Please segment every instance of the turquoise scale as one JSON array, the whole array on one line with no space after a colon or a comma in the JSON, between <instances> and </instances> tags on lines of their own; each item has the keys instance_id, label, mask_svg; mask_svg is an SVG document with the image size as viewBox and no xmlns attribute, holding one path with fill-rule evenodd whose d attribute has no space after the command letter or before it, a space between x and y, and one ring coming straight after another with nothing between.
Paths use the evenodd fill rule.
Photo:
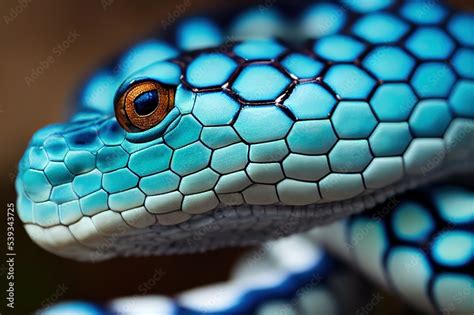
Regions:
<instances>
[{"instance_id":1,"label":"turquoise scale","mask_svg":"<svg viewBox=\"0 0 474 315\"><path fill-rule=\"evenodd\" d=\"M139 188L148 195L154 195L169 192L175 190L179 186L180 178L179 176L171 171L165 171L157 174L144 177L140 180Z\"/></svg>"},{"instance_id":2,"label":"turquoise scale","mask_svg":"<svg viewBox=\"0 0 474 315\"><path fill-rule=\"evenodd\" d=\"M415 2L409 1L403 5L400 11L403 17L415 23L422 24L432 24L442 22L445 17L446 17L447 13L446 9L437 3L429 3L429 6L427 1L423 1Z\"/></svg>"},{"instance_id":3,"label":"turquoise scale","mask_svg":"<svg viewBox=\"0 0 474 315\"><path fill-rule=\"evenodd\" d=\"M223 54L211 53L203 54L194 59L187 68L186 73L186 79L191 85L196 87L219 86L223 84L228 80L230 76L235 70L237 65L235 61ZM217 71L210 72L205 71L211 67L215 67Z\"/></svg>"},{"instance_id":4,"label":"turquoise scale","mask_svg":"<svg viewBox=\"0 0 474 315\"><path fill-rule=\"evenodd\" d=\"M83 173L90 171L94 169L96 165L96 159L95 155L90 152L86 151L69 151L66 156L64 161L68 169L75 175Z\"/></svg>"},{"instance_id":5,"label":"turquoise scale","mask_svg":"<svg viewBox=\"0 0 474 315\"><path fill-rule=\"evenodd\" d=\"M394 80L406 80L416 64L414 58L399 48L394 46L381 46L373 48L368 55L364 59L362 64L377 77L383 80L391 81ZM398 66L393 67L394 63Z\"/></svg>"},{"instance_id":6,"label":"turquoise scale","mask_svg":"<svg viewBox=\"0 0 474 315\"><path fill-rule=\"evenodd\" d=\"M320 179L329 173L328 160L326 156L312 156L290 153L285 159L282 165L285 172L286 176L292 179L304 180L309 181L315 181ZM299 165L308 165L309 171L302 169Z\"/></svg>"},{"instance_id":7,"label":"turquoise scale","mask_svg":"<svg viewBox=\"0 0 474 315\"><path fill-rule=\"evenodd\" d=\"M386 83L379 86L375 92L371 100L371 104L374 111L378 118L382 121L406 121L415 105L417 98L410 86L408 84L400 83Z\"/></svg>"},{"instance_id":8,"label":"turquoise scale","mask_svg":"<svg viewBox=\"0 0 474 315\"><path fill-rule=\"evenodd\" d=\"M474 201L474 195L469 190L462 188L447 187L443 189L434 189L435 192L432 197L438 206L441 217L445 220L457 224L468 224L472 219L472 205Z\"/></svg>"},{"instance_id":9,"label":"turquoise scale","mask_svg":"<svg viewBox=\"0 0 474 315\"><path fill-rule=\"evenodd\" d=\"M264 10L253 7L240 13L232 22L230 28L236 39L253 38L264 38L275 37L282 34L284 31L281 24L282 17L279 11L268 7Z\"/></svg>"},{"instance_id":10,"label":"turquoise scale","mask_svg":"<svg viewBox=\"0 0 474 315\"><path fill-rule=\"evenodd\" d=\"M281 65L286 68L287 71L292 74L301 79L305 79L315 77L320 73L324 66L324 64L306 55L298 53L292 53L286 57L281 61Z\"/></svg>"},{"instance_id":11,"label":"turquoise scale","mask_svg":"<svg viewBox=\"0 0 474 315\"><path fill-rule=\"evenodd\" d=\"M69 201L77 200L77 196L74 192L72 185L72 183L65 183L67 184L60 185L53 188L51 194L50 199L54 202L59 205Z\"/></svg>"},{"instance_id":12,"label":"turquoise scale","mask_svg":"<svg viewBox=\"0 0 474 315\"><path fill-rule=\"evenodd\" d=\"M346 12L339 7L338 5L330 3L319 3L311 6L302 14L301 23L301 29L304 35L309 38L318 38L325 35L333 34L341 30L344 26L347 19Z\"/></svg>"},{"instance_id":13,"label":"turquoise scale","mask_svg":"<svg viewBox=\"0 0 474 315\"><path fill-rule=\"evenodd\" d=\"M44 149L39 147L34 146L30 148L28 153L26 154L28 158L29 164L32 169L40 170L44 170L49 161L48 157Z\"/></svg>"},{"instance_id":14,"label":"turquoise scale","mask_svg":"<svg viewBox=\"0 0 474 315\"><path fill-rule=\"evenodd\" d=\"M284 101L284 105L291 110L291 111L299 120L309 119L328 118L336 103L335 97L321 85L312 83L298 84L288 98Z\"/></svg>"},{"instance_id":15,"label":"turquoise scale","mask_svg":"<svg viewBox=\"0 0 474 315\"><path fill-rule=\"evenodd\" d=\"M398 18L390 14L384 13L375 13L366 16L357 21L352 28L354 34L374 44L382 44L394 42L398 40L408 31L409 27L408 25Z\"/></svg>"},{"instance_id":16,"label":"turquoise scale","mask_svg":"<svg viewBox=\"0 0 474 315\"><path fill-rule=\"evenodd\" d=\"M111 194L108 197L108 204L112 210L121 211L128 209L136 208L137 207L143 205L145 199L145 195L140 189L136 188L131 189L120 192Z\"/></svg>"},{"instance_id":17,"label":"turquoise scale","mask_svg":"<svg viewBox=\"0 0 474 315\"><path fill-rule=\"evenodd\" d=\"M69 182L73 179L73 176L67 168L63 161L59 162L50 162L45 169L44 172L49 181L52 185L58 185L63 184Z\"/></svg>"},{"instance_id":18,"label":"turquoise scale","mask_svg":"<svg viewBox=\"0 0 474 315\"><path fill-rule=\"evenodd\" d=\"M247 101L270 101L275 99L282 94L289 84L292 81L276 68L270 65L253 64L245 66L237 78L232 85L232 89L242 98ZM271 85L267 84L261 80L264 76L268 81L273 83Z\"/></svg>"},{"instance_id":19,"label":"turquoise scale","mask_svg":"<svg viewBox=\"0 0 474 315\"><path fill-rule=\"evenodd\" d=\"M342 3L350 8L356 12L361 13L368 13L376 11L385 9L393 4L395 2L392 0L382 0L366 1L368 2L362 1L362 2L350 0L343 0Z\"/></svg>"},{"instance_id":20,"label":"turquoise scale","mask_svg":"<svg viewBox=\"0 0 474 315\"><path fill-rule=\"evenodd\" d=\"M448 25L448 30L450 31L451 35L455 37L455 39L463 45L474 46L474 35L470 31L474 26L474 21L472 13L462 13L454 16L450 21Z\"/></svg>"},{"instance_id":21,"label":"turquoise scale","mask_svg":"<svg viewBox=\"0 0 474 315\"><path fill-rule=\"evenodd\" d=\"M445 232L436 237L433 243L432 248L434 257L440 264L450 266L461 266L469 263L472 258L472 253L474 252L473 237L472 233L454 230L454 231Z\"/></svg>"},{"instance_id":22,"label":"turquoise scale","mask_svg":"<svg viewBox=\"0 0 474 315\"><path fill-rule=\"evenodd\" d=\"M336 94L345 99L366 99L375 86L375 80L363 70L353 65L343 64L337 64L330 68L324 80L328 85L332 87Z\"/></svg>"},{"instance_id":23,"label":"turquoise scale","mask_svg":"<svg viewBox=\"0 0 474 315\"><path fill-rule=\"evenodd\" d=\"M381 122L374 130L369 139L370 146L376 157L377 156L396 156L402 154L408 146L412 138L408 123L404 122Z\"/></svg>"},{"instance_id":24,"label":"turquoise scale","mask_svg":"<svg viewBox=\"0 0 474 315\"><path fill-rule=\"evenodd\" d=\"M364 102L340 102L337 107L332 116L332 120L335 130L340 138L365 138L369 136L378 123L372 112L368 103ZM351 119L354 117L358 117L358 119Z\"/></svg>"},{"instance_id":25,"label":"turquoise scale","mask_svg":"<svg viewBox=\"0 0 474 315\"><path fill-rule=\"evenodd\" d=\"M456 71L460 75L466 78L474 79L474 49L460 48L456 53L453 58L453 65Z\"/></svg>"},{"instance_id":26,"label":"turquoise scale","mask_svg":"<svg viewBox=\"0 0 474 315\"><path fill-rule=\"evenodd\" d=\"M52 226L60 224L58 210L58 205L50 200L45 202L39 203L35 205L35 223L44 226Z\"/></svg>"},{"instance_id":27,"label":"turquoise scale","mask_svg":"<svg viewBox=\"0 0 474 315\"><path fill-rule=\"evenodd\" d=\"M466 80L461 80L454 86L453 91L449 99L449 103L452 109L456 115L474 118L474 106L472 106L474 99L472 91L474 90L474 82Z\"/></svg>"},{"instance_id":28,"label":"turquoise scale","mask_svg":"<svg viewBox=\"0 0 474 315\"><path fill-rule=\"evenodd\" d=\"M144 77L159 81L166 84L175 85L179 82L179 77L181 73L180 67L176 64L169 61L164 61L160 62L156 62L148 66L132 73L140 78L144 78Z\"/></svg>"},{"instance_id":29,"label":"turquoise scale","mask_svg":"<svg viewBox=\"0 0 474 315\"><path fill-rule=\"evenodd\" d=\"M206 93L197 96L193 109L193 114L204 126L210 126L229 125L235 118L240 108L239 104L229 96L227 94L220 92L213 93Z\"/></svg>"},{"instance_id":30,"label":"turquoise scale","mask_svg":"<svg viewBox=\"0 0 474 315\"><path fill-rule=\"evenodd\" d=\"M238 44L233 48L233 52L238 56L247 60L258 60L275 59L285 51L285 48L274 40L262 40L251 40Z\"/></svg>"},{"instance_id":31,"label":"turquoise scale","mask_svg":"<svg viewBox=\"0 0 474 315\"><path fill-rule=\"evenodd\" d=\"M49 197L51 189L51 185L43 172L31 169L24 172L22 177L24 190L27 197L34 202L46 201Z\"/></svg>"},{"instance_id":32,"label":"turquoise scale","mask_svg":"<svg viewBox=\"0 0 474 315\"><path fill-rule=\"evenodd\" d=\"M123 168L109 173L105 173L103 176L102 185L105 190L110 193L113 193L136 187L137 183L138 183L139 177L128 169L127 168Z\"/></svg>"},{"instance_id":33,"label":"turquoise scale","mask_svg":"<svg viewBox=\"0 0 474 315\"><path fill-rule=\"evenodd\" d=\"M177 149L192 143L198 140L202 127L198 120L192 115L184 115L180 120L174 128L166 135L164 139L167 145L174 149Z\"/></svg>"},{"instance_id":34,"label":"turquoise scale","mask_svg":"<svg viewBox=\"0 0 474 315\"><path fill-rule=\"evenodd\" d=\"M102 186L102 173L96 169L89 172L75 177L73 181L73 188L76 193L80 196L85 196L101 188Z\"/></svg>"},{"instance_id":35,"label":"turquoise scale","mask_svg":"<svg viewBox=\"0 0 474 315\"><path fill-rule=\"evenodd\" d=\"M332 128L332 126L329 120L318 120L316 121L301 121L294 124L287 138L288 144L291 151L296 153L313 154L323 154L327 153L337 140L337 138Z\"/></svg>"},{"instance_id":36,"label":"turquoise scale","mask_svg":"<svg viewBox=\"0 0 474 315\"><path fill-rule=\"evenodd\" d=\"M212 151L199 142L194 143L179 149L174 152L173 157L171 164L171 169L180 175L184 176L198 171L204 169L208 165Z\"/></svg>"},{"instance_id":37,"label":"turquoise scale","mask_svg":"<svg viewBox=\"0 0 474 315\"><path fill-rule=\"evenodd\" d=\"M66 154L69 150L68 146L64 138L62 137L56 137L52 136L54 137L49 137L44 143L44 148L48 156L51 161L63 161L66 155Z\"/></svg>"},{"instance_id":38,"label":"turquoise scale","mask_svg":"<svg viewBox=\"0 0 474 315\"><path fill-rule=\"evenodd\" d=\"M109 146L101 149L97 152L96 165L98 170L102 172L107 172L117 170L122 168L126 166L129 158L129 154L120 146Z\"/></svg>"},{"instance_id":39,"label":"turquoise scale","mask_svg":"<svg viewBox=\"0 0 474 315\"><path fill-rule=\"evenodd\" d=\"M177 41L178 45L181 49L188 50L200 49L209 47L213 47L217 46L221 44L223 39L220 31L216 24L209 20L205 18L196 17L196 18L189 19L180 25L177 31Z\"/></svg>"},{"instance_id":40,"label":"turquoise scale","mask_svg":"<svg viewBox=\"0 0 474 315\"><path fill-rule=\"evenodd\" d=\"M452 116L447 102L443 100L422 100L417 105L410 117L409 123L415 137L441 137L445 132L452 118Z\"/></svg>"},{"instance_id":41,"label":"turquoise scale","mask_svg":"<svg viewBox=\"0 0 474 315\"><path fill-rule=\"evenodd\" d=\"M360 172L368 165L372 158L367 140L339 140L329 154L329 159L331 167L334 172L339 172L343 173L350 172ZM350 159L346 158L350 156Z\"/></svg>"},{"instance_id":42,"label":"turquoise scale","mask_svg":"<svg viewBox=\"0 0 474 315\"><path fill-rule=\"evenodd\" d=\"M184 177L181 182L180 187L180 191L185 194L192 194L205 191L210 190L214 187L217 182L219 178L218 174L210 169L206 169L199 172Z\"/></svg>"},{"instance_id":43,"label":"turquoise scale","mask_svg":"<svg viewBox=\"0 0 474 315\"><path fill-rule=\"evenodd\" d=\"M149 65L154 62L172 58L177 56L179 52L167 43L153 39L149 39L131 48L128 52L119 62L115 70L128 75L137 70Z\"/></svg>"},{"instance_id":44,"label":"turquoise scale","mask_svg":"<svg viewBox=\"0 0 474 315\"><path fill-rule=\"evenodd\" d=\"M72 200L74 201L64 203L60 205L59 206L59 215L61 223L66 225L75 222L81 218L83 214L82 214L79 203L77 200Z\"/></svg>"},{"instance_id":45,"label":"turquoise scale","mask_svg":"<svg viewBox=\"0 0 474 315\"><path fill-rule=\"evenodd\" d=\"M425 27L417 30L408 38L406 43L408 50L412 52L415 56L421 59L443 59L448 57L452 52L454 48L454 44L452 40L442 31L435 27Z\"/></svg>"},{"instance_id":46,"label":"turquoise scale","mask_svg":"<svg viewBox=\"0 0 474 315\"><path fill-rule=\"evenodd\" d=\"M338 62L351 61L357 59L364 50L365 49L365 45L359 41L352 38L348 36L338 35L334 35L330 36L324 37L317 41L316 41L313 49L316 54L325 59L331 61Z\"/></svg>"},{"instance_id":47,"label":"turquoise scale","mask_svg":"<svg viewBox=\"0 0 474 315\"><path fill-rule=\"evenodd\" d=\"M201 136L201 141L207 146L213 149L217 149L240 141L239 137L233 128L229 126L216 126L214 127L204 127Z\"/></svg>"},{"instance_id":48,"label":"turquoise scale","mask_svg":"<svg viewBox=\"0 0 474 315\"><path fill-rule=\"evenodd\" d=\"M425 242L435 228L435 223L433 219L426 208L417 203L408 201L403 203L398 206L398 211L393 216L393 227L397 236L402 240L418 242Z\"/></svg>"},{"instance_id":49,"label":"turquoise scale","mask_svg":"<svg viewBox=\"0 0 474 315\"><path fill-rule=\"evenodd\" d=\"M280 140L278 141L270 142L252 145L250 149L250 160L256 162L270 162L279 161L283 159L289 152L286 144L284 140Z\"/></svg>"},{"instance_id":50,"label":"turquoise scale","mask_svg":"<svg viewBox=\"0 0 474 315\"><path fill-rule=\"evenodd\" d=\"M81 198L80 201L80 206L83 214L90 216L97 214L108 209L108 205L107 200L108 196L107 192L101 189Z\"/></svg>"},{"instance_id":51,"label":"turquoise scale","mask_svg":"<svg viewBox=\"0 0 474 315\"><path fill-rule=\"evenodd\" d=\"M225 174L237 171L244 168L248 161L248 145L241 143L236 144L232 145L219 149L215 150L212 157L211 168L222 174Z\"/></svg>"},{"instance_id":52,"label":"turquoise scale","mask_svg":"<svg viewBox=\"0 0 474 315\"><path fill-rule=\"evenodd\" d=\"M141 150L132 154L129 161L128 166L132 172L140 176L144 176L160 172L164 170L169 167L171 156L173 152L170 148L165 145L156 145ZM160 156L160 162L156 163L146 163L151 159L156 156Z\"/></svg>"},{"instance_id":53,"label":"turquoise scale","mask_svg":"<svg viewBox=\"0 0 474 315\"><path fill-rule=\"evenodd\" d=\"M417 94L421 97L426 97L443 98L447 97L449 92L455 81L455 77L451 69L447 64L439 62L426 62L419 65L412 76L411 83Z\"/></svg>"},{"instance_id":54,"label":"turquoise scale","mask_svg":"<svg viewBox=\"0 0 474 315\"><path fill-rule=\"evenodd\" d=\"M246 141L250 143L256 143L272 141L284 138L290 129L293 123L291 119L280 109L274 106L262 106L258 107L247 107L242 109L234 124L234 127L240 136ZM272 122L272 127L268 129L268 122Z\"/></svg>"}]
</instances>

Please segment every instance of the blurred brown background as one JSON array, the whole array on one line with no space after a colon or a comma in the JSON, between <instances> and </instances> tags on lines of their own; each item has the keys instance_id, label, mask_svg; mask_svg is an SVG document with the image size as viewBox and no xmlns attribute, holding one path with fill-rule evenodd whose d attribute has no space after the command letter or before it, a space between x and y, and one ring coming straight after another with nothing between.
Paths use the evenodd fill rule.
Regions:
<instances>
[{"instance_id":1,"label":"blurred brown background","mask_svg":"<svg viewBox=\"0 0 474 315\"><path fill-rule=\"evenodd\" d=\"M231 1L203 0L130 1L110 0L73 1L1 0L0 5L0 128L1 174L0 194L4 213L8 202L16 202L13 182L16 172L16 165L34 131L47 124L63 120L67 112L66 105L74 89L89 72L120 51L160 26L178 6L188 2L184 14L213 10L232 5ZM84 299L102 302L118 296L140 294L139 287L159 273L161 280L153 285L148 293L170 294L208 282L225 279L233 261L241 251L232 249L197 255L140 259L119 259L97 264L78 263L56 257L39 248L30 241L17 218L16 225L16 313L24 314L56 300L73 299ZM58 57L52 50L66 39L71 32L79 35ZM5 288L5 265L3 257L0 263L0 273L3 293ZM5 247L4 239L5 215L1 215L2 251ZM233 4L241 7L257 1L239 0ZM472 2L454 1L457 6L472 7ZM46 62L49 66L41 73L33 73ZM1 305L5 305L3 294Z\"/></svg>"}]
</instances>

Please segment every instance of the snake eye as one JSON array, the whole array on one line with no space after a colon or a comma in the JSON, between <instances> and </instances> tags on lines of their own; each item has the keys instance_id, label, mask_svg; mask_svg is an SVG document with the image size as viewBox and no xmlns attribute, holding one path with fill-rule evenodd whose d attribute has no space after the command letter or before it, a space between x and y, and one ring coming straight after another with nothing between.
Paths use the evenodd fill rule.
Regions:
<instances>
[{"instance_id":1,"label":"snake eye","mask_svg":"<svg viewBox=\"0 0 474 315\"><path fill-rule=\"evenodd\" d=\"M149 80L145 80L132 83L123 91L119 91L115 103L115 115L120 125L126 130L130 132L137 132L144 131L153 127L163 120L168 113L174 106L174 96L175 90L171 87L165 86L155 81Z\"/></svg>"}]
</instances>

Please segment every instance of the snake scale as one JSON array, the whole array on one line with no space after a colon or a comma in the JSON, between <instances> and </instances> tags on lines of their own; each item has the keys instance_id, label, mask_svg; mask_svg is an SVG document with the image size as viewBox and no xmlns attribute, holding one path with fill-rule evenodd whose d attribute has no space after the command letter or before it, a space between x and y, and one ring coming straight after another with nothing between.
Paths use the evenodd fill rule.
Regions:
<instances>
[{"instance_id":1,"label":"snake scale","mask_svg":"<svg viewBox=\"0 0 474 315\"><path fill-rule=\"evenodd\" d=\"M302 5L271 3L237 13L231 18L190 17L182 20L161 39L150 38L139 43L93 74L78 94L74 113L67 122L50 125L35 133L20 163L16 184L19 214L29 236L42 248L66 258L93 262L120 256L166 255L205 251L223 247L268 243L263 251L242 259L229 282L186 292L174 299L155 297L116 300L106 307L80 302L51 307L43 313L58 314L68 311L84 314L110 313L197 314L329 314L350 313L347 292L335 290L332 279L345 273L340 260L355 266L382 287L394 291L421 311L433 312L473 313L473 255L474 193L472 187L474 147L474 14L457 11L435 1L395 2L388 0L372 0ZM319 285L294 295L317 272ZM210 296L218 297L210 304Z\"/></svg>"}]
</instances>

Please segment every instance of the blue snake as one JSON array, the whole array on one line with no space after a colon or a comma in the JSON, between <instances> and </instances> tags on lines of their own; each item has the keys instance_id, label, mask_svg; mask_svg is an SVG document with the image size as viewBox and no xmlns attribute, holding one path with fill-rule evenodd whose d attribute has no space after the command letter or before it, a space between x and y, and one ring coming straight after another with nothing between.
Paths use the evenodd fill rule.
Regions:
<instances>
[{"instance_id":1,"label":"blue snake","mask_svg":"<svg viewBox=\"0 0 474 315\"><path fill-rule=\"evenodd\" d=\"M204 289L184 294L176 300L147 300L157 314L192 314L204 311L213 314L275 314L280 299L288 298L318 270L324 275L341 274L320 247L355 266L379 284L394 291L420 309L429 312L473 312L473 253L474 195L472 185L474 146L474 17L472 13L459 12L436 2L403 2L381 1L319 3L302 7L298 4L260 6L243 12L226 21L201 16L184 19L163 39L151 38L139 43L93 74L78 94L75 111L67 122L47 126L34 134L21 161L16 182L18 213L31 239L44 249L66 258L94 262L118 256L166 255L206 251L222 247L252 245L299 233L281 241L262 254L261 274L269 273L280 279L271 285L258 283L258 264L237 268L233 280L225 285L230 293L212 306L202 306ZM314 298L299 297L287 308L295 314L311 314L331 301L309 290ZM107 310L91 304L68 305L87 313L120 312L118 301ZM454 179L466 179L451 186L437 183ZM341 313L336 303L326 313ZM220 286L217 292L228 292Z\"/></svg>"}]
</instances>

